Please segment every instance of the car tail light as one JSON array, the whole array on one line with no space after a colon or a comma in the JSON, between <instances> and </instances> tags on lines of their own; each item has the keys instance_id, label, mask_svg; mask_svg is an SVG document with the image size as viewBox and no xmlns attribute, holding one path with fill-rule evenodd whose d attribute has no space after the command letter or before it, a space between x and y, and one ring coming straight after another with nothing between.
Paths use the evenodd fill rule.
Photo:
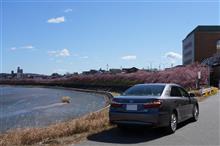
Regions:
<instances>
[{"instance_id":1,"label":"car tail light","mask_svg":"<svg viewBox=\"0 0 220 146\"><path fill-rule=\"evenodd\" d=\"M111 107L115 108L119 108L123 106L122 104L115 101L115 99L112 99L111 104L110 102Z\"/></svg>"},{"instance_id":2,"label":"car tail light","mask_svg":"<svg viewBox=\"0 0 220 146\"><path fill-rule=\"evenodd\" d=\"M146 103L144 103L144 108L156 108L161 106L162 102L161 100L156 100Z\"/></svg>"},{"instance_id":3,"label":"car tail light","mask_svg":"<svg viewBox=\"0 0 220 146\"><path fill-rule=\"evenodd\" d=\"M118 103L111 103L111 107L118 108L122 107L122 104Z\"/></svg>"}]
</instances>

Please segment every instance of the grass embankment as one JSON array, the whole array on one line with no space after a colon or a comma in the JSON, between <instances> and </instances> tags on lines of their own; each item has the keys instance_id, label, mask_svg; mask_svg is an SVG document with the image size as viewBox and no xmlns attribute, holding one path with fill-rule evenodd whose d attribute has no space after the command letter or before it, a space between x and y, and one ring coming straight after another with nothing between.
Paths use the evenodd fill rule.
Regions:
<instances>
[{"instance_id":1,"label":"grass embankment","mask_svg":"<svg viewBox=\"0 0 220 146\"><path fill-rule=\"evenodd\" d=\"M108 112L108 108L105 108L104 110L87 115L78 119L73 120L56 124L43 128L30 128L20 129L9 131L3 134L0 134L0 146L6 146L19 145L17 146L26 145L40 145L42 144L47 145L51 145L55 146L56 145L65 145L78 142L83 139L84 139L90 134L96 133L105 129L111 128L112 127L109 123Z\"/></svg>"}]
</instances>

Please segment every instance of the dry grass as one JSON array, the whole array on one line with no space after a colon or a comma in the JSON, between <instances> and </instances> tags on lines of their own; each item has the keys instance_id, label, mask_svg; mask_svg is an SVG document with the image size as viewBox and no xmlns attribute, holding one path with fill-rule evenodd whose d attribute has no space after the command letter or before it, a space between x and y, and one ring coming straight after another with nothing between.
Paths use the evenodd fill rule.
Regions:
<instances>
[{"instance_id":1,"label":"dry grass","mask_svg":"<svg viewBox=\"0 0 220 146\"><path fill-rule=\"evenodd\" d=\"M121 94L117 92L110 92L112 95L112 96L116 97L114 96L120 96Z\"/></svg>"},{"instance_id":2,"label":"dry grass","mask_svg":"<svg viewBox=\"0 0 220 146\"><path fill-rule=\"evenodd\" d=\"M62 96L61 101L64 103L70 103L71 97L67 96Z\"/></svg>"},{"instance_id":3,"label":"dry grass","mask_svg":"<svg viewBox=\"0 0 220 146\"><path fill-rule=\"evenodd\" d=\"M11 131L6 132L8 133L2 134L0 136L0 146L22 145L43 144L47 143L60 144L58 143L60 142L56 140L62 137L66 137L76 135L78 135L78 138L89 133L91 133L99 131L100 129L104 129L110 127L108 116L108 109L105 109L99 112L93 113L92 113L86 116L70 121L56 124L43 128L33 128L19 129ZM72 142L75 139L71 139Z\"/></svg>"}]
</instances>

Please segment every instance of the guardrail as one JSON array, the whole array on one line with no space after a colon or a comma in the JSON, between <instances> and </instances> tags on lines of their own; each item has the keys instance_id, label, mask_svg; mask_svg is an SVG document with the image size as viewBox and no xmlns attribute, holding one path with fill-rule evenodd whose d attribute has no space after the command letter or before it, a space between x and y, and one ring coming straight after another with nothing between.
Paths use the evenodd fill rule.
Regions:
<instances>
[{"instance_id":1,"label":"guardrail","mask_svg":"<svg viewBox=\"0 0 220 146\"><path fill-rule=\"evenodd\" d=\"M211 88L206 88L200 89L200 93L202 96L206 96L205 97L214 95L218 93L218 88L214 87L209 87Z\"/></svg>"}]
</instances>

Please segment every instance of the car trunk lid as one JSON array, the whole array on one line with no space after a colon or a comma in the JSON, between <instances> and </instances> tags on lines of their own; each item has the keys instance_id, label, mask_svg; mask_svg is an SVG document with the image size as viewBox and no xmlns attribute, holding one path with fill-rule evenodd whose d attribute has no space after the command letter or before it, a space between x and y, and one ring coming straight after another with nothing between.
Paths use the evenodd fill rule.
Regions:
<instances>
[{"instance_id":1,"label":"car trunk lid","mask_svg":"<svg viewBox=\"0 0 220 146\"><path fill-rule=\"evenodd\" d=\"M158 97L134 96L119 96L114 98L111 104L111 108L116 111L127 112L146 112L158 110L158 109L161 105L162 104L162 100Z\"/></svg>"}]
</instances>

